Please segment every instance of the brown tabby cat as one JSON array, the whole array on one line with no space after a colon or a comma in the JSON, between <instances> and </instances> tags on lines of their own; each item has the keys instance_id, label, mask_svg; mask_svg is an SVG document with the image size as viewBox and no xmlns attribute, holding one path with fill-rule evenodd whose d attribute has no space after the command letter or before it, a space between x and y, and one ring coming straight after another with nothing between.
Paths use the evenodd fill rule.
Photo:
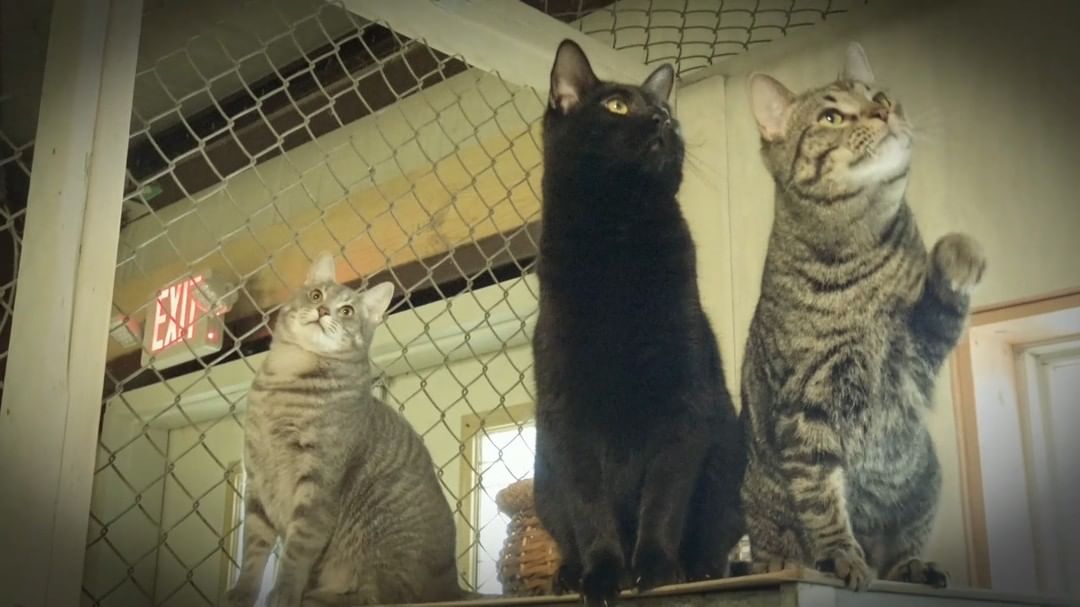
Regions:
<instances>
[{"instance_id":1,"label":"brown tabby cat","mask_svg":"<svg viewBox=\"0 0 1080 607\"><path fill-rule=\"evenodd\" d=\"M853 588L864 589L875 573L888 579L946 585L946 572L919 559L935 516L941 482L939 464L923 417L931 407L935 377L960 336L968 314L969 294L984 273L985 259L978 244L968 236L953 233L940 239L928 255L904 196L911 157L911 129L899 104L877 86L861 46L851 45L842 79L797 95L769 76L755 74L750 82L752 107L762 138L762 157L776 184L775 215L759 300L750 331L742 379L743 401L742 418L750 438L750 461L743 493L754 560L760 570L795 564L829 566Z\"/></svg>"}]
</instances>

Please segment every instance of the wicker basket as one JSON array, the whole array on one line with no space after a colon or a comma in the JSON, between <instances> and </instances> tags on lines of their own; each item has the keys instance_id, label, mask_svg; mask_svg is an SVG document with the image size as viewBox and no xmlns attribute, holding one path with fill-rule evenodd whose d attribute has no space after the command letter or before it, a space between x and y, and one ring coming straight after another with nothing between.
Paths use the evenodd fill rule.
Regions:
<instances>
[{"instance_id":1,"label":"wicker basket","mask_svg":"<svg viewBox=\"0 0 1080 607\"><path fill-rule=\"evenodd\" d=\"M534 508L532 479L525 479L508 486L497 494L496 502L501 512L509 516L508 535L500 552L498 563L498 579L502 585L504 594L512 596L527 596L551 594L553 580L560 563L560 556L555 542L541 525Z\"/></svg>"}]
</instances>

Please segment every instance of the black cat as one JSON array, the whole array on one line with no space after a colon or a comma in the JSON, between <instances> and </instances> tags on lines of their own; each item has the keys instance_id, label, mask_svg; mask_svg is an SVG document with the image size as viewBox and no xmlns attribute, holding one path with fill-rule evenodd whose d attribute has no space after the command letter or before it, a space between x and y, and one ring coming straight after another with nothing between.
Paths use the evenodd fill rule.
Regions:
<instances>
[{"instance_id":1,"label":"black cat","mask_svg":"<svg viewBox=\"0 0 1080 607\"><path fill-rule=\"evenodd\" d=\"M581 49L569 39L560 44L552 71L550 101L544 120L543 214L539 264L540 312L534 339L538 424L535 481L536 508L543 523L557 541L564 560L556 582L557 591L580 590L588 603L612 600L622 586L643 589L679 581L724 576L728 554L744 531L738 493L745 466L742 436L726 386L716 340L701 306L697 287L694 244L675 197L681 181L684 146L667 101L675 75L670 65L659 67L640 87L599 81Z\"/></svg>"}]
</instances>

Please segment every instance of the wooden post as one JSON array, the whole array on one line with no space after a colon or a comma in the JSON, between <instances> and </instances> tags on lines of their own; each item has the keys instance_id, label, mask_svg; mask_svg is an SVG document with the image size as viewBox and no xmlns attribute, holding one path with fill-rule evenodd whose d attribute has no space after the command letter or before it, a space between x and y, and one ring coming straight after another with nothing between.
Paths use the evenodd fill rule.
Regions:
<instances>
[{"instance_id":1,"label":"wooden post","mask_svg":"<svg viewBox=\"0 0 1080 607\"><path fill-rule=\"evenodd\" d=\"M0 502L0 605L77 605L80 597L108 333L142 7L141 0L55 0L53 8L17 290L0 421L0 484L5 496Z\"/></svg>"}]
</instances>

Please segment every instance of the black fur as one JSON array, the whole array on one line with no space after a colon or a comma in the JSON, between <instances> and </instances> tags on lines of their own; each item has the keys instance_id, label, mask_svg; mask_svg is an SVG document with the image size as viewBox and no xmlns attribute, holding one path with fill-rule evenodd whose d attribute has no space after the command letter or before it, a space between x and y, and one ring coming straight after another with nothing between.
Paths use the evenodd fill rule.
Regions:
<instances>
[{"instance_id":1,"label":"black fur","mask_svg":"<svg viewBox=\"0 0 1080 607\"><path fill-rule=\"evenodd\" d=\"M729 552L744 532L738 492L745 465L742 436L726 386L716 340L701 305L697 286L694 243L675 197L682 177L683 144L665 100L672 75L665 65L640 87L597 81L577 45L564 41L553 71L552 103L544 118L543 230L539 249L540 311L534 341L538 410L535 498L539 517L558 543L564 560L557 582L557 590L581 590L588 602L612 600L622 586L642 589L683 580L724 576ZM557 82L568 74L581 86L573 106L564 112ZM603 104L615 94L626 102L627 115L612 114ZM569 52L570 70L559 64Z\"/></svg>"}]
</instances>

